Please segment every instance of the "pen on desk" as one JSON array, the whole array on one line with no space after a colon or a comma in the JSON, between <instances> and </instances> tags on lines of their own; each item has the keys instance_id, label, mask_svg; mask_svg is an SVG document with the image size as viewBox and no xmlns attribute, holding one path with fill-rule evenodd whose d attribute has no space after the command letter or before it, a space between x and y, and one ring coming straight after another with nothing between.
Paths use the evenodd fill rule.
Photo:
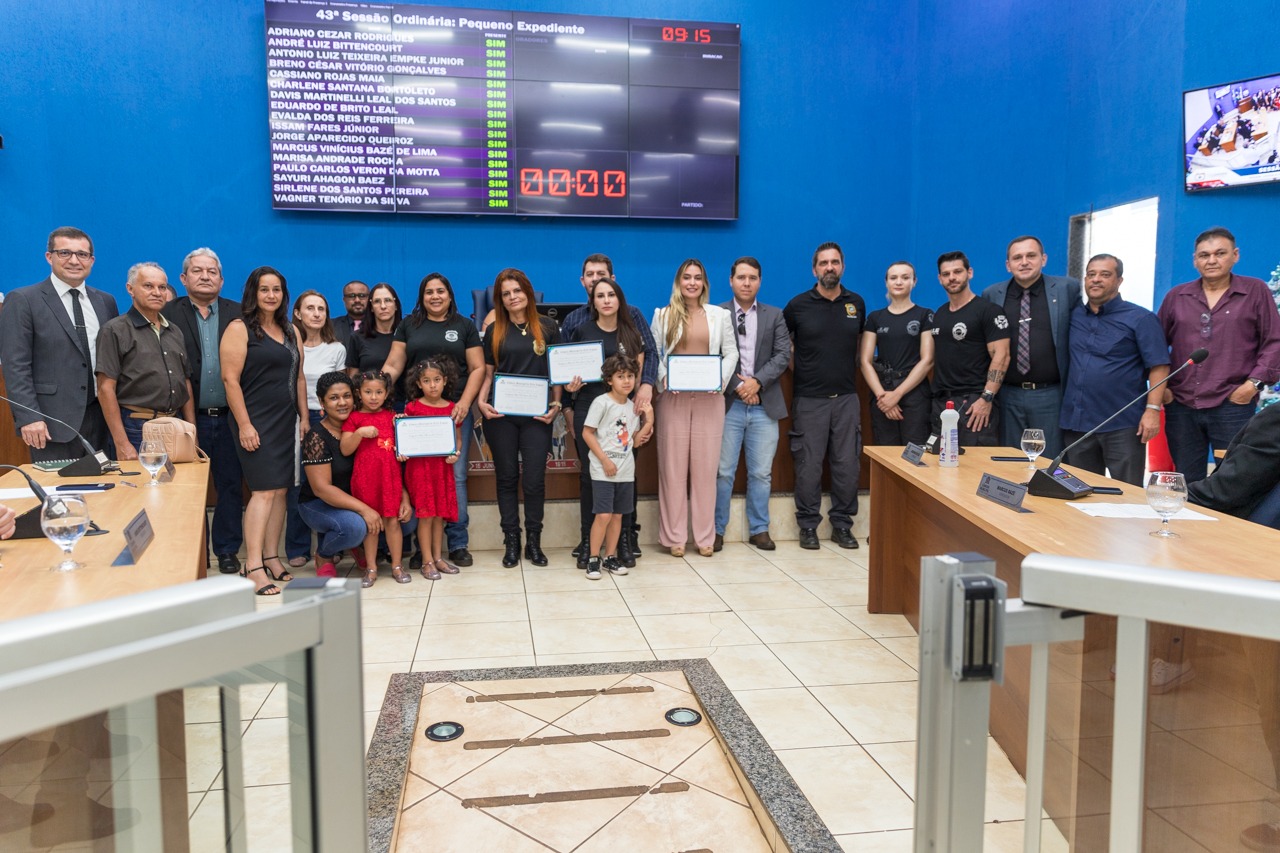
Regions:
<instances>
[{"instance_id":1,"label":"pen on desk","mask_svg":"<svg viewBox=\"0 0 1280 853\"><path fill-rule=\"evenodd\" d=\"M136 484L128 481L123 480L119 482L122 485L134 488L138 488Z\"/></svg>"}]
</instances>

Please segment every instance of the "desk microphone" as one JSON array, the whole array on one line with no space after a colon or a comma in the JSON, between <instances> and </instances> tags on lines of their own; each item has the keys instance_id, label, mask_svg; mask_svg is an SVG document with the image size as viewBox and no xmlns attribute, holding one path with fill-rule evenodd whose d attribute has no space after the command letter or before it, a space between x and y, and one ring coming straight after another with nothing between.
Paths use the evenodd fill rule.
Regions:
<instances>
[{"instance_id":1,"label":"desk microphone","mask_svg":"<svg viewBox=\"0 0 1280 853\"><path fill-rule=\"evenodd\" d=\"M1033 495L1067 500L1085 497L1092 493L1092 487L1065 471L1058 469L1068 452L1094 434L1140 400L1146 398L1151 390L1167 382L1184 369L1193 364L1201 364L1209 355L1208 349L1200 348L1191 353L1187 360L1162 380L1154 384L1067 447L1053 459L1047 468L1037 469L1028 483L1028 492Z\"/></svg>"},{"instance_id":2,"label":"desk microphone","mask_svg":"<svg viewBox=\"0 0 1280 853\"><path fill-rule=\"evenodd\" d=\"M52 421L68 428L74 433L86 451L85 456L59 469L58 475L64 477L97 476L109 471L119 471L118 464L108 459L104 452L94 449L84 436L69 424L4 396L0 394L0 399L15 407L39 416L43 420Z\"/></svg>"},{"instance_id":3,"label":"desk microphone","mask_svg":"<svg viewBox=\"0 0 1280 853\"><path fill-rule=\"evenodd\" d=\"M16 516L15 521L15 531L11 539L22 539L43 538L44 535L40 523L40 515L43 507L48 498L47 492L36 482L32 476L18 466L3 464L0 469L7 469L17 471L26 481L32 492L40 502L37 506Z\"/></svg>"}]
</instances>

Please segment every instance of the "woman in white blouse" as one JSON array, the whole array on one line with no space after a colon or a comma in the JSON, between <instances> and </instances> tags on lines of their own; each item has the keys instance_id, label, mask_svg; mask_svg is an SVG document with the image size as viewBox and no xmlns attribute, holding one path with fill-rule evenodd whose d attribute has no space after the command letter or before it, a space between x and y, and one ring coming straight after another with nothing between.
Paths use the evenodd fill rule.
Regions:
<instances>
[{"instance_id":1,"label":"woman in white blouse","mask_svg":"<svg viewBox=\"0 0 1280 853\"><path fill-rule=\"evenodd\" d=\"M669 305L655 311L651 327L658 350L657 438L659 477L660 542L675 556L682 556L690 532L688 526L691 517L693 541L702 556L713 555L716 479L725 413L723 391L737 366L738 351L729 311L709 303L709 287L704 265L694 258L684 261L676 274ZM709 355L720 357L720 388L706 391L667 391L670 356Z\"/></svg>"}]
</instances>

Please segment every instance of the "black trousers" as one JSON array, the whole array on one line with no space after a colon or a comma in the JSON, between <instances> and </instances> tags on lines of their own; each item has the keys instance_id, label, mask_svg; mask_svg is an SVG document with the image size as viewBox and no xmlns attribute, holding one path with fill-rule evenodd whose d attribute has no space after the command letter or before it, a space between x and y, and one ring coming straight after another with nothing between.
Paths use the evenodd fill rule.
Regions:
<instances>
[{"instance_id":1,"label":"black trousers","mask_svg":"<svg viewBox=\"0 0 1280 853\"><path fill-rule=\"evenodd\" d=\"M930 432L930 424L932 397L928 382L926 379L902 397L899 404L903 416L903 420L891 420L884 415L873 401L870 410L872 426L873 443L877 445L900 446L909 442L923 446L927 442Z\"/></svg>"},{"instance_id":2,"label":"black trousers","mask_svg":"<svg viewBox=\"0 0 1280 853\"><path fill-rule=\"evenodd\" d=\"M79 431L94 449L104 451L109 459L115 459L115 448L98 401L96 397L87 404ZM77 460L87 454L80 441L73 437L70 441L60 442L50 440L43 449L28 448L33 462L68 459ZM56 425L46 421L46 426L55 429L62 429Z\"/></svg>"},{"instance_id":3,"label":"black trousers","mask_svg":"<svg viewBox=\"0 0 1280 853\"><path fill-rule=\"evenodd\" d=\"M793 400L791 429L789 439L795 472L794 497L797 523L800 528L816 528L822 520L821 508L823 464L825 456L830 474L831 502L828 517L834 529L850 529L858 509L858 488L861 446L860 407L856 393L830 397L797 397Z\"/></svg>"},{"instance_id":4,"label":"black trousers","mask_svg":"<svg viewBox=\"0 0 1280 853\"><path fill-rule=\"evenodd\" d=\"M505 416L485 421L483 427L484 435L494 457L497 500L500 514L501 528L504 533L518 533L521 529L519 514L520 491L522 487L525 509L525 529L531 533L540 533L543 527L545 496L545 471L552 440L552 427L531 417Z\"/></svg>"}]
</instances>

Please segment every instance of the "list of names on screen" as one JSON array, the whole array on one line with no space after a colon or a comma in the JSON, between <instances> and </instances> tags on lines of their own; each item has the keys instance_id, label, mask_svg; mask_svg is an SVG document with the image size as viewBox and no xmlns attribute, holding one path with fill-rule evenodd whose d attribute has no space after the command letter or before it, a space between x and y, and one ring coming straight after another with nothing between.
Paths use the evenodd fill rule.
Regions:
<instances>
[{"instance_id":1,"label":"list of names on screen","mask_svg":"<svg viewBox=\"0 0 1280 853\"><path fill-rule=\"evenodd\" d=\"M737 218L740 92L740 26L735 24L344 2L266 0L266 42L273 208L298 210L705 219Z\"/></svg>"}]
</instances>

